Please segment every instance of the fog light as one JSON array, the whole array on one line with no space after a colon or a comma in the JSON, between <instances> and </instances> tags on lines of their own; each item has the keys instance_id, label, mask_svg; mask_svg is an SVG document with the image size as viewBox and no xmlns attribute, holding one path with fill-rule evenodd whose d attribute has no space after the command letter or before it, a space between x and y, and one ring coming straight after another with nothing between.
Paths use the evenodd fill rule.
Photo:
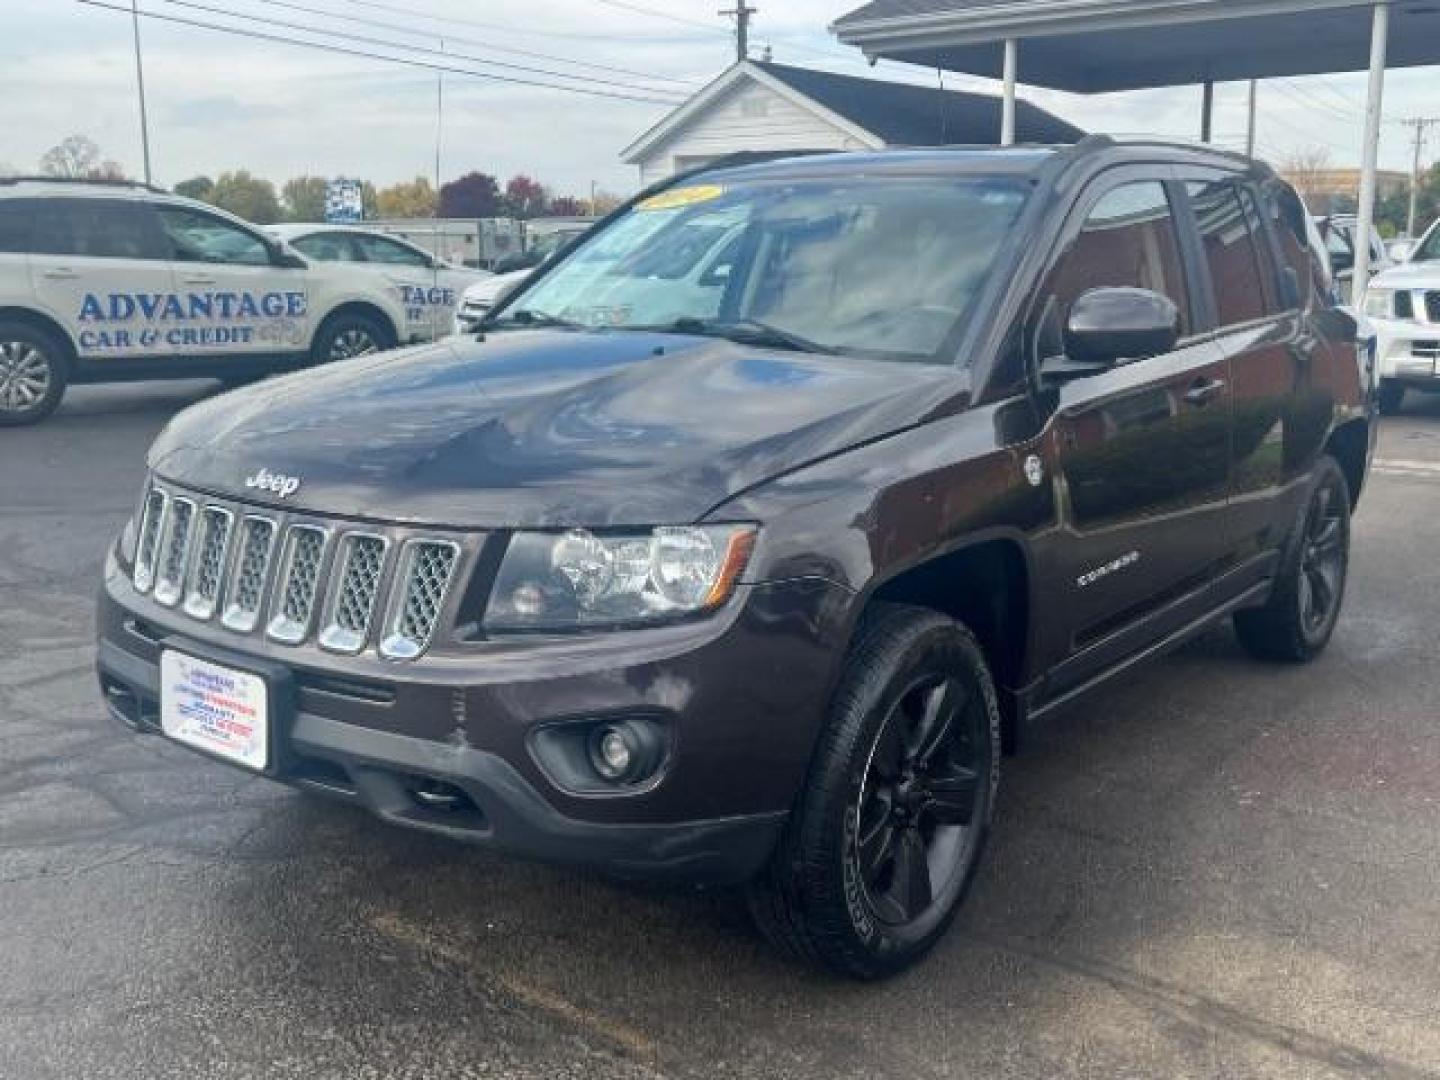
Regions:
<instances>
[{"instance_id":1,"label":"fog light","mask_svg":"<svg viewBox=\"0 0 1440 1080\"><path fill-rule=\"evenodd\" d=\"M621 782L629 778L635 763L638 748L628 726L610 725L598 726L591 735L590 745L592 764L602 777L613 782Z\"/></svg>"},{"instance_id":2,"label":"fog light","mask_svg":"<svg viewBox=\"0 0 1440 1080\"><path fill-rule=\"evenodd\" d=\"M664 756L664 737L657 725L644 718L598 723L589 733L588 752L591 767L601 780L610 784L639 784L651 778L659 768Z\"/></svg>"}]
</instances>

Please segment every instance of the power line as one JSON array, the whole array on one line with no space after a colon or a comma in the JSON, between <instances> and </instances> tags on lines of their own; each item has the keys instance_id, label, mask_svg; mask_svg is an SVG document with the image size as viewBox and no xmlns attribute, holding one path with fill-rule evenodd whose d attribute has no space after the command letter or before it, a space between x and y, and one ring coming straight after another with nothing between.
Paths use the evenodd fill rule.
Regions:
<instances>
[{"instance_id":1,"label":"power line","mask_svg":"<svg viewBox=\"0 0 1440 1080\"><path fill-rule=\"evenodd\" d=\"M598 2L613 7L653 17L667 20L674 23L695 27L714 33L720 33L729 38L729 32L710 23L704 23L668 12L648 7L625 0L598 0Z\"/></svg>"},{"instance_id":2,"label":"power line","mask_svg":"<svg viewBox=\"0 0 1440 1080\"><path fill-rule=\"evenodd\" d=\"M493 82L557 90L583 95L672 106L676 103L673 99L551 83L538 80L493 74L416 59L386 55L353 48L201 21L176 15L141 10L137 13L142 17L254 39L302 47L335 54L383 61L426 70L458 74ZM75 0L81 4L100 9L130 14L130 8L95 0Z\"/></svg>"},{"instance_id":3,"label":"power line","mask_svg":"<svg viewBox=\"0 0 1440 1080\"><path fill-rule=\"evenodd\" d=\"M233 19L253 21L265 25L389 48L456 59L534 75L541 75L651 93L663 93L652 87L587 75L577 75L546 68L539 68L479 57L444 49L437 49L358 34L240 12L191 0L160 0L172 5Z\"/></svg>"},{"instance_id":4,"label":"power line","mask_svg":"<svg viewBox=\"0 0 1440 1080\"><path fill-rule=\"evenodd\" d=\"M654 74L547 53L494 44L445 32L445 40L478 47L490 51L547 60L655 81L683 84L695 81ZM253 0L271 6L329 18L336 18L359 24L425 38L435 38L441 36L437 31L418 30L411 26L318 8L286 0ZM419 14L378 4L365 5L412 16ZM488 28L500 28L498 24L476 23L472 25ZM440 21L471 25L468 21L444 19ZM424 18L441 19L437 16L420 15Z\"/></svg>"}]
</instances>

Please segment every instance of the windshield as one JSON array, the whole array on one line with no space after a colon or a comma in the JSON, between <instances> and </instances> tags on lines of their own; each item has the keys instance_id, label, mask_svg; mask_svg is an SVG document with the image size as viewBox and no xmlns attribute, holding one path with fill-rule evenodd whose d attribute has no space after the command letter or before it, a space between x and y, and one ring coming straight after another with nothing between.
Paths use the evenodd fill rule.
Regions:
<instances>
[{"instance_id":1,"label":"windshield","mask_svg":"<svg viewBox=\"0 0 1440 1080\"><path fill-rule=\"evenodd\" d=\"M1440 261L1440 223L1436 223L1431 229L1411 255L1409 261L1413 262L1434 261Z\"/></svg>"},{"instance_id":2,"label":"windshield","mask_svg":"<svg viewBox=\"0 0 1440 1080\"><path fill-rule=\"evenodd\" d=\"M1028 185L1016 178L888 177L739 184L704 183L667 190L642 202L570 254L500 316L528 322L625 329L675 329L685 332L765 331L774 345L935 362L947 335L970 308L1026 198Z\"/></svg>"}]
</instances>

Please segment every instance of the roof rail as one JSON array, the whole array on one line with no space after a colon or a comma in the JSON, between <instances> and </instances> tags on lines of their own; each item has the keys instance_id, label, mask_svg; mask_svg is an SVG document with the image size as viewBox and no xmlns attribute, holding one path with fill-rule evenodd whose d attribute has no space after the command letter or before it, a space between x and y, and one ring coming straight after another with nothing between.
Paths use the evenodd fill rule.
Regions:
<instances>
[{"instance_id":1,"label":"roof rail","mask_svg":"<svg viewBox=\"0 0 1440 1080\"><path fill-rule=\"evenodd\" d=\"M108 178L93 178L66 176L28 175L0 176L0 187L23 183L69 184L134 188L145 190L157 194L172 194L165 189L139 180Z\"/></svg>"}]
</instances>

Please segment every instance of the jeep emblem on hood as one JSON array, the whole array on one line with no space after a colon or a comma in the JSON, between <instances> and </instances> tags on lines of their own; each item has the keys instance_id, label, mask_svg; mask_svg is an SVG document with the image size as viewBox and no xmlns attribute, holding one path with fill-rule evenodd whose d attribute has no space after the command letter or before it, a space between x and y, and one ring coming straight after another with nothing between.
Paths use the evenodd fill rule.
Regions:
<instances>
[{"instance_id":1,"label":"jeep emblem on hood","mask_svg":"<svg viewBox=\"0 0 1440 1080\"><path fill-rule=\"evenodd\" d=\"M284 499L295 493L301 484L301 478L272 473L262 467L258 472L246 478L244 483L247 488L270 492Z\"/></svg>"}]
</instances>

